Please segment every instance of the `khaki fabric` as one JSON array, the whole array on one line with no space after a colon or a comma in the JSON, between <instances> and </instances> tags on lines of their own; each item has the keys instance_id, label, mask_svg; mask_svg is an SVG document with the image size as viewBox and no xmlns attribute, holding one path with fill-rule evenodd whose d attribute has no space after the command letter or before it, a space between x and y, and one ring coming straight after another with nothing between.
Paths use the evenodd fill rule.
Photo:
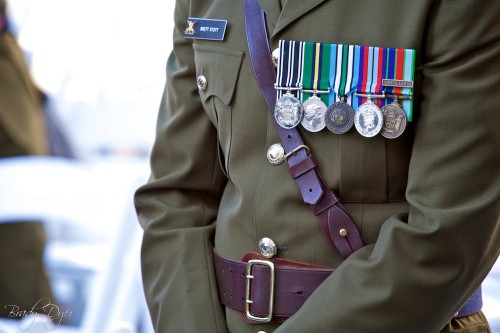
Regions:
<instances>
[{"instance_id":1,"label":"khaki fabric","mask_svg":"<svg viewBox=\"0 0 500 333\"><path fill-rule=\"evenodd\" d=\"M13 36L9 32L0 33L0 157L27 155L40 155L48 153L48 144L45 123L41 109L42 105L38 91L32 80L22 52Z\"/></svg>"},{"instance_id":2,"label":"khaki fabric","mask_svg":"<svg viewBox=\"0 0 500 333\"><path fill-rule=\"evenodd\" d=\"M452 320L445 326L441 332L456 332L479 333L485 333L483 332L492 333L488 325L487 320L482 312L465 317L457 318Z\"/></svg>"},{"instance_id":3,"label":"khaki fabric","mask_svg":"<svg viewBox=\"0 0 500 333\"><path fill-rule=\"evenodd\" d=\"M415 116L402 136L391 141L382 137L364 138L354 130L341 136L326 131L309 133L300 128L304 141L310 148L327 183L339 193L343 203L356 220L366 245L344 261L325 239L309 207L305 204L285 165L273 166L266 159L267 148L279 141L251 67L246 41L242 1L218 0L177 0L175 12L174 48L167 62L166 85L158 116L156 141L151 155L151 180L137 191L135 201L139 219L144 231L142 250L142 268L145 291L156 332L297 332L386 333L391 332L434 333L462 325L462 332L487 332L487 325L480 326L474 317L449 321L481 283L500 253L499 212L500 186L499 76L500 46L500 2L455 0L391 0L382 2L370 0L287 0L281 11L278 1L259 0L265 12L271 50L276 48L280 39L415 49L417 54L414 98ZM213 247L224 257L239 261L245 253L256 250L259 239L269 237L278 244L278 257L313 264L336 267L336 271L312 294L302 308L282 325L248 325L242 318L241 313L221 306L218 299L212 259ZM188 17L229 20L224 41L185 39L184 34ZM207 80L207 90L198 90L197 75L204 75Z\"/></svg>"}]
</instances>

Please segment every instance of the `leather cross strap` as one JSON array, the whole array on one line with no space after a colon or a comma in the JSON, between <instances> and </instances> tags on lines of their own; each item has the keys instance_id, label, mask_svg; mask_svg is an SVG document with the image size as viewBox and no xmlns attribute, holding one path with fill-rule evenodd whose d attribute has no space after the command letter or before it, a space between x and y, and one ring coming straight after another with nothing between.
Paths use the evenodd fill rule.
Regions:
<instances>
[{"instance_id":1,"label":"leather cross strap","mask_svg":"<svg viewBox=\"0 0 500 333\"><path fill-rule=\"evenodd\" d=\"M256 0L244 0L246 32L250 58L255 76L267 104L274 125L281 139L285 153L294 152L287 159L289 170L297 184L304 201L309 204L318 221L322 231L330 242L338 251L344 259L364 245L359 231L351 216L341 203L336 193L330 189L319 172L317 164L308 149L301 149L305 146L299 132L296 128L288 129L282 128L276 121L273 115L276 102L276 93L274 87L276 75L272 60L267 36L264 12Z\"/></svg>"}]
</instances>

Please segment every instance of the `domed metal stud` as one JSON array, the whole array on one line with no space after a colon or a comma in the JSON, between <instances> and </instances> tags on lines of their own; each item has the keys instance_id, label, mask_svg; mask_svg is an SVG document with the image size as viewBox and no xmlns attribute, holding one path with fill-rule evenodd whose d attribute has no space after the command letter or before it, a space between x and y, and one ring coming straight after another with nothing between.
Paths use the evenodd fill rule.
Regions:
<instances>
[{"instance_id":1,"label":"domed metal stud","mask_svg":"<svg viewBox=\"0 0 500 333\"><path fill-rule=\"evenodd\" d=\"M197 78L197 85L199 90L204 91L207 89L208 83L208 82L205 76L201 74Z\"/></svg>"},{"instance_id":2,"label":"domed metal stud","mask_svg":"<svg viewBox=\"0 0 500 333\"><path fill-rule=\"evenodd\" d=\"M280 52L279 47L272 52L272 62L275 68L277 68L279 60L280 54Z\"/></svg>"},{"instance_id":3,"label":"domed metal stud","mask_svg":"<svg viewBox=\"0 0 500 333\"><path fill-rule=\"evenodd\" d=\"M267 158L269 162L273 165L277 165L281 164L284 160L285 158L285 154L283 146L279 143L278 144L274 144L270 146L267 152Z\"/></svg>"},{"instance_id":4,"label":"domed metal stud","mask_svg":"<svg viewBox=\"0 0 500 333\"><path fill-rule=\"evenodd\" d=\"M260 252L265 258L270 259L277 255L277 247L275 243L272 239L265 237L260 240L258 244L258 248Z\"/></svg>"}]
</instances>

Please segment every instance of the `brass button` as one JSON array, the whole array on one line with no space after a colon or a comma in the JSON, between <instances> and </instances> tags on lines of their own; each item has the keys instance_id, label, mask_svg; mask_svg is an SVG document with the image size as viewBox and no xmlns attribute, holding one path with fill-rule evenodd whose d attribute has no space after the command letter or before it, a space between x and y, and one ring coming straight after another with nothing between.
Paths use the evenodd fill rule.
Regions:
<instances>
[{"instance_id":1,"label":"brass button","mask_svg":"<svg viewBox=\"0 0 500 333\"><path fill-rule=\"evenodd\" d=\"M197 85L199 90L204 91L207 89L208 83L208 82L205 76L201 74L197 78Z\"/></svg>"},{"instance_id":2,"label":"brass button","mask_svg":"<svg viewBox=\"0 0 500 333\"><path fill-rule=\"evenodd\" d=\"M340 236L345 237L346 237L348 233L346 229L341 229L339 232Z\"/></svg>"},{"instance_id":3,"label":"brass button","mask_svg":"<svg viewBox=\"0 0 500 333\"><path fill-rule=\"evenodd\" d=\"M272 239L265 237L260 240L258 244L258 248L260 252L264 257L269 259L274 257L277 253L277 247L275 243Z\"/></svg>"},{"instance_id":4,"label":"brass button","mask_svg":"<svg viewBox=\"0 0 500 333\"><path fill-rule=\"evenodd\" d=\"M270 146L267 152L267 158L269 162L273 165L277 165L281 164L284 160L285 158L285 154L284 149L281 144L277 143L279 144L274 144Z\"/></svg>"},{"instance_id":5,"label":"brass button","mask_svg":"<svg viewBox=\"0 0 500 333\"><path fill-rule=\"evenodd\" d=\"M274 66L275 67L279 66L278 65L279 60L280 52L279 48L275 49L272 53L272 62Z\"/></svg>"}]
</instances>

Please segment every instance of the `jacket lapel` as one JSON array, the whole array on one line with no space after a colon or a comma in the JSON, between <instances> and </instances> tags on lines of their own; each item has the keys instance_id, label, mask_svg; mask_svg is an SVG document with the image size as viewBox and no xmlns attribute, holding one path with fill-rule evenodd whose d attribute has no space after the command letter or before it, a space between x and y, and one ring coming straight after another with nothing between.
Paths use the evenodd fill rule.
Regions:
<instances>
[{"instance_id":1,"label":"jacket lapel","mask_svg":"<svg viewBox=\"0 0 500 333\"><path fill-rule=\"evenodd\" d=\"M272 24L272 26L273 30L277 23L281 13L281 7L280 0L258 0L259 3L266 15L266 20L267 18L268 22Z\"/></svg>"},{"instance_id":2,"label":"jacket lapel","mask_svg":"<svg viewBox=\"0 0 500 333\"><path fill-rule=\"evenodd\" d=\"M287 0L282 11L280 15L275 29L272 35L275 35L281 31L294 21L299 18L306 13L327 0ZM274 2L267 0L260 0L261 5L267 2ZM264 10L266 8L263 6Z\"/></svg>"}]
</instances>

